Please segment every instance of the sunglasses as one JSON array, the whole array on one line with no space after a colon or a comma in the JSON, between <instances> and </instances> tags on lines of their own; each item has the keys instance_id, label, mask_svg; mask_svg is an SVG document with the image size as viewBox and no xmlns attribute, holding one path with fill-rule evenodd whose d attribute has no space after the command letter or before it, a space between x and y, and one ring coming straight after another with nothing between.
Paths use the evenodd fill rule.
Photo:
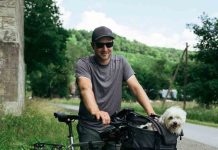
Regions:
<instances>
[{"instance_id":1,"label":"sunglasses","mask_svg":"<svg viewBox=\"0 0 218 150\"><path fill-rule=\"evenodd\" d=\"M103 48L105 44L107 48L109 48L113 47L113 41L111 42L103 43L99 42L95 42L96 47L99 48Z\"/></svg>"}]
</instances>

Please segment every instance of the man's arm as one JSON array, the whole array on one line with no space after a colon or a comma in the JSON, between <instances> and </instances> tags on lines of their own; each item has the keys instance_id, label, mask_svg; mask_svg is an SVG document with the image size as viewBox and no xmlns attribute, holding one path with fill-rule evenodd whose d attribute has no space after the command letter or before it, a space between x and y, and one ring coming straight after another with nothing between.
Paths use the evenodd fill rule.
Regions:
<instances>
[{"instance_id":1,"label":"man's arm","mask_svg":"<svg viewBox=\"0 0 218 150\"><path fill-rule=\"evenodd\" d=\"M141 85L139 83L135 76L136 75L132 75L127 81L128 86L136 97L137 97L137 100L147 113L148 115L155 114L155 113L151 105L148 97Z\"/></svg>"},{"instance_id":2,"label":"man's arm","mask_svg":"<svg viewBox=\"0 0 218 150\"><path fill-rule=\"evenodd\" d=\"M99 110L92 88L92 84L90 80L91 79L89 79L85 77L79 77L77 80L80 91L80 93L82 97L83 103L84 101L85 106L89 112L97 118L97 120L101 119L104 125L105 124L109 124L110 122L110 117L108 113L104 111Z\"/></svg>"}]
</instances>

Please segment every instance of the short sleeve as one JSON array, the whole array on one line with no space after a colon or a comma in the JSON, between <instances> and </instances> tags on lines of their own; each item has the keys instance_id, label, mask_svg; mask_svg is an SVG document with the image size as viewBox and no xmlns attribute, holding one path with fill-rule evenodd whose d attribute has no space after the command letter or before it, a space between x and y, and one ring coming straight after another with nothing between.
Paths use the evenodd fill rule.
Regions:
<instances>
[{"instance_id":1,"label":"short sleeve","mask_svg":"<svg viewBox=\"0 0 218 150\"><path fill-rule=\"evenodd\" d=\"M76 78L82 77L80 76L86 77L90 79L91 79L90 70L89 65L88 67L88 62L85 61L81 59L79 59L76 64L75 68L75 72Z\"/></svg>"},{"instance_id":2,"label":"short sleeve","mask_svg":"<svg viewBox=\"0 0 218 150\"><path fill-rule=\"evenodd\" d=\"M123 58L123 80L126 81L133 75L135 74L135 73L130 65L124 57Z\"/></svg>"}]
</instances>

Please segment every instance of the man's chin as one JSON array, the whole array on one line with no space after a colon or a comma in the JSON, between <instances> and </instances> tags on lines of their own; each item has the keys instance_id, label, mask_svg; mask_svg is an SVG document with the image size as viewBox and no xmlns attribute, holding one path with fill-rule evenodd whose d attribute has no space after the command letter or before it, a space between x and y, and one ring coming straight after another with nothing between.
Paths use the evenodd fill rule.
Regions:
<instances>
[{"instance_id":1,"label":"man's chin","mask_svg":"<svg viewBox=\"0 0 218 150\"><path fill-rule=\"evenodd\" d=\"M101 55L101 59L103 60L107 60L110 59L110 55Z\"/></svg>"}]
</instances>

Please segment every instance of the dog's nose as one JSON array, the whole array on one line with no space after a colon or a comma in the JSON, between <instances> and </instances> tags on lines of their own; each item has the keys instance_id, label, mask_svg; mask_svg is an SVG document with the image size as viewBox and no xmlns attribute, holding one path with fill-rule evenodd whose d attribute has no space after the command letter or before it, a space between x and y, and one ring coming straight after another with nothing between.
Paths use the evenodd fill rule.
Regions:
<instances>
[{"instance_id":1,"label":"dog's nose","mask_svg":"<svg viewBox=\"0 0 218 150\"><path fill-rule=\"evenodd\" d=\"M177 122L173 122L173 125L176 126L177 124Z\"/></svg>"}]
</instances>

